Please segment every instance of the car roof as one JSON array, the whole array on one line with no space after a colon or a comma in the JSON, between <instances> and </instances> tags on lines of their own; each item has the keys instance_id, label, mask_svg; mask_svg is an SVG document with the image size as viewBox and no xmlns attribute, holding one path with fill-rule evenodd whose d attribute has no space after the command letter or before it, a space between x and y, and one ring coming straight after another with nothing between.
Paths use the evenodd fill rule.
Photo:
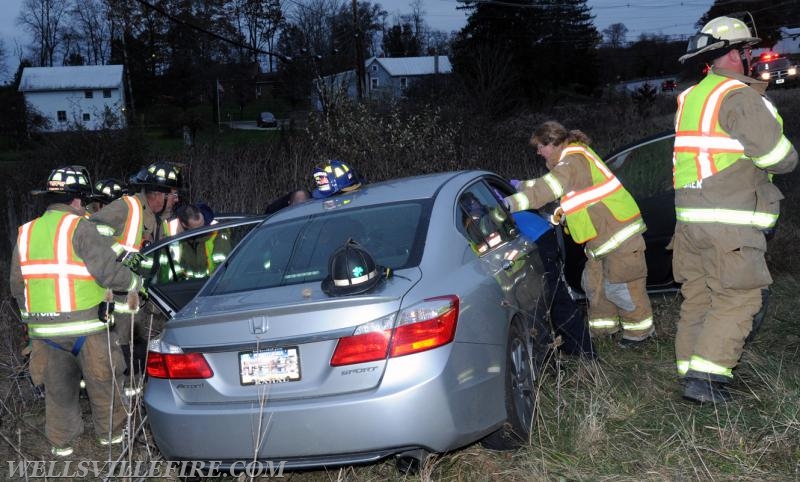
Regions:
<instances>
[{"instance_id":1,"label":"car roof","mask_svg":"<svg viewBox=\"0 0 800 482\"><path fill-rule=\"evenodd\" d=\"M435 173L396 179L362 185L358 190L348 193L342 193L323 199L313 199L300 204L291 206L276 213L273 218L277 220L317 214L332 209L348 209L381 204L404 201L429 199L435 197L444 185L453 180L466 183L471 179L490 174L488 171L476 170Z\"/></svg>"}]
</instances>

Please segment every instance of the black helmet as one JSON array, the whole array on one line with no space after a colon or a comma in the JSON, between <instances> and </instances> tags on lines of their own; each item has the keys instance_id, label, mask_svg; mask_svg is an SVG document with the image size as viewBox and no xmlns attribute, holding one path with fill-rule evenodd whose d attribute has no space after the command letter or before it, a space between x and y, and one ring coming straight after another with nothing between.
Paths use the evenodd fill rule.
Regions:
<instances>
[{"instance_id":1,"label":"black helmet","mask_svg":"<svg viewBox=\"0 0 800 482\"><path fill-rule=\"evenodd\" d=\"M93 200L107 204L127 193L121 181L113 178L98 180L94 185L94 192L92 196Z\"/></svg>"},{"instance_id":2,"label":"black helmet","mask_svg":"<svg viewBox=\"0 0 800 482\"><path fill-rule=\"evenodd\" d=\"M322 282L322 291L331 296L341 296L361 294L371 291L385 278L386 269L376 265L371 255L354 240L350 239L341 247L332 253L329 259L329 274Z\"/></svg>"},{"instance_id":3,"label":"black helmet","mask_svg":"<svg viewBox=\"0 0 800 482\"><path fill-rule=\"evenodd\" d=\"M73 165L61 167L53 170L48 177L45 189L32 191L33 194L42 194L46 193L61 194L73 194L77 197L86 199L90 197L92 193L92 187L90 183L87 169L82 166Z\"/></svg>"},{"instance_id":4,"label":"black helmet","mask_svg":"<svg viewBox=\"0 0 800 482\"><path fill-rule=\"evenodd\" d=\"M169 192L173 189L180 189L181 183L180 168L176 165L172 163L164 161L155 161L142 169L129 178L129 185L136 187L143 187L150 190L165 192Z\"/></svg>"}]
</instances>

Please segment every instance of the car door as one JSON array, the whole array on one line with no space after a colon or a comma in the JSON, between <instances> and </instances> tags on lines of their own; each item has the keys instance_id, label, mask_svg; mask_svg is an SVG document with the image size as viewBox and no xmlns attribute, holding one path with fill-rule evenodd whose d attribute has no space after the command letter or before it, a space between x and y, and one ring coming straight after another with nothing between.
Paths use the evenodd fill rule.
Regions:
<instances>
[{"instance_id":1,"label":"car door","mask_svg":"<svg viewBox=\"0 0 800 482\"><path fill-rule=\"evenodd\" d=\"M152 266L143 276L146 289L151 299L169 319L194 297L218 268L224 264L227 258L251 229L265 220L267 216L227 217L226 221L183 232L177 235L165 238L144 248L141 253L152 261Z\"/></svg>"},{"instance_id":2,"label":"car door","mask_svg":"<svg viewBox=\"0 0 800 482\"><path fill-rule=\"evenodd\" d=\"M674 192L672 181L672 154L675 135L673 131L666 131L640 140L613 152L605 158L605 163L614 173L623 185L632 195L640 208L647 230L643 235L647 248L645 253L648 270L647 287L650 293L675 290L679 287L673 280L671 251L666 249L674 233L675 225ZM580 284L581 275L586 259L582 246L575 244L569 236L564 234L563 230L559 233L565 260L565 278L576 293L583 294Z\"/></svg>"}]
</instances>

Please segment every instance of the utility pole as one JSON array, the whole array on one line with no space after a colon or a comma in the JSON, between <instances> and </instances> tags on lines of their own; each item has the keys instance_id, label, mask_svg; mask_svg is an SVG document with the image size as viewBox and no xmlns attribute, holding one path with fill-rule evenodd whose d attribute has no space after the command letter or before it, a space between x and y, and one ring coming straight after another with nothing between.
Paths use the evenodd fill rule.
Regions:
<instances>
[{"instance_id":1,"label":"utility pole","mask_svg":"<svg viewBox=\"0 0 800 482\"><path fill-rule=\"evenodd\" d=\"M361 46L361 34L358 21L358 11L357 0L352 0L353 20L354 41L355 53L355 67L358 98L359 102L363 100L365 75L364 68L363 52Z\"/></svg>"}]
</instances>

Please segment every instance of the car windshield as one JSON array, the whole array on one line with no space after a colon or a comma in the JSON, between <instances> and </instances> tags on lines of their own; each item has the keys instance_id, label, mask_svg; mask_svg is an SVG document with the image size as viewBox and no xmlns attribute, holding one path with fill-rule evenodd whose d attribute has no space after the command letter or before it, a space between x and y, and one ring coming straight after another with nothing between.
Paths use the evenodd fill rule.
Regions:
<instances>
[{"instance_id":1,"label":"car windshield","mask_svg":"<svg viewBox=\"0 0 800 482\"><path fill-rule=\"evenodd\" d=\"M208 295L214 295L268 288L323 280L328 275L328 262L331 254L349 239L353 239L360 244L371 254L378 265L391 268L395 270L417 266L420 260L430 213L430 201L408 201L339 211L334 209L315 216L291 220L272 225L266 224L258 228L244 242L205 291ZM325 202L335 205L337 198Z\"/></svg>"}]
</instances>

